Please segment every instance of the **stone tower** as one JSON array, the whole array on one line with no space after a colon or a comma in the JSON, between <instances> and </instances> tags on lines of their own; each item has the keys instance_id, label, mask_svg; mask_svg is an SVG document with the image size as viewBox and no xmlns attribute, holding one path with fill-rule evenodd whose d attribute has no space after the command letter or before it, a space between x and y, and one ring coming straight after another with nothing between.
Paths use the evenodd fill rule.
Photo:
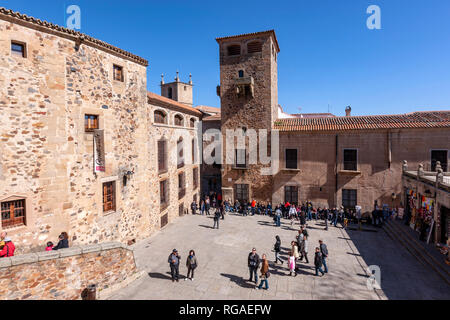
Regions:
<instances>
[{"instance_id":1,"label":"stone tower","mask_svg":"<svg viewBox=\"0 0 450 320\"><path fill-rule=\"evenodd\" d=\"M223 156L225 160L226 154L225 132L229 129L241 129L245 131L249 129L266 129L270 132L278 113L277 62L277 56L280 51L274 30L268 31L218 38L220 57L220 85L217 90L221 100L222 134L224 138L223 145ZM226 164L224 159L222 170L222 189L224 199L271 201L272 191L272 176L260 176L259 157L256 165L249 164L249 142L247 137L245 152L246 156L246 165L234 165ZM239 155L234 157L243 157L243 151L238 150Z\"/></svg>"},{"instance_id":2,"label":"stone tower","mask_svg":"<svg viewBox=\"0 0 450 320\"><path fill-rule=\"evenodd\" d=\"M181 82L179 76L179 72L177 71L175 80L169 83L165 83L164 79L164 75L161 75L161 96L168 98L187 105L191 107L193 106L193 86L192 77L193 76L189 75L189 83Z\"/></svg>"}]
</instances>

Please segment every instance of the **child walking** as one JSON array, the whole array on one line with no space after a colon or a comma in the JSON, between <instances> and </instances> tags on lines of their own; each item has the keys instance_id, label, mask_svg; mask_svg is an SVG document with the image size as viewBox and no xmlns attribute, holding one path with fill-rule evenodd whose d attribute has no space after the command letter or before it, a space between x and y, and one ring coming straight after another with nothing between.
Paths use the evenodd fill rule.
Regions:
<instances>
[{"instance_id":1,"label":"child walking","mask_svg":"<svg viewBox=\"0 0 450 320\"><path fill-rule=\"evenodd\" d=\"M293 272L294 274L295 277L297 275L296 270L296 259L294 255L294 253L291 249L290 253L289 262L290 275L291 277Z\"/></svg>"}]
</instances>

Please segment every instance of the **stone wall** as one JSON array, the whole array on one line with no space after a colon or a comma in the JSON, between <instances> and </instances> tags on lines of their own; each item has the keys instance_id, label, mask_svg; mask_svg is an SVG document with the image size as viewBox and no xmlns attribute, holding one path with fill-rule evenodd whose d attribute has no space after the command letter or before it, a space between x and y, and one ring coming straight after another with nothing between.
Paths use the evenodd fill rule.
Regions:
<instances>
[{"instance_id":1,"label":"stone wall","mask_svg":"<svg viewBox=\"0 0 450 320\"><path fill-rule=\"evenodd\" d=\"M133 251L129 249L124 245L119 243L103 243L104 244L69 248L55 251L34 253L0 259L0 299L19 300L31 299L36 300L74 300L81 299L81 293L88 285L97 284L97 298L104 298L111 289L118 289L120 285L135 279L138 274L135 263Z\"/></svg>"},{"instance_id":2,"label":"stone wall","mask_svg":"<svg viewBox=\"0 0 450 320\"><path fill-rule=\"evenodd\" d=\"M448 138L450 129L405 129L401 130L385 130L337 132L302 133L280 133L280 170L274 178L274 184L273 203L284 202L284 186L289 185L299 186L299 203L311 200L315 206L324 206L331 207L342 204L342 189L357 189L357 204L362 206L362 212L372 212L375 199L380 204L392 205L392 193L396 194L397 198L395 204L400 204L402 189L402 166L403 160L407 160L410 167L417 168L419 163L430 164L431 160L431 150L445 150L450 149L450 142ZM358 167L356 172L346 172L343 168L343 149L358 149ZM298 170L285 170L285 149L298 148ZM336 187L336 135L338 136L337 171L337 190ZM389 144L391 148L391 157L389 161Z\"/></svg>"}]
</instances>

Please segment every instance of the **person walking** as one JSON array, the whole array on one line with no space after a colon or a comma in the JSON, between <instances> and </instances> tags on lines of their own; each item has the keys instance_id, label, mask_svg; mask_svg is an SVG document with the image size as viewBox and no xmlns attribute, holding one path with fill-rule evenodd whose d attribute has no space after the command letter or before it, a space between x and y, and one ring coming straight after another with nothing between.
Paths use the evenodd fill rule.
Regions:
<instances>
[{"instance_id":1,"label":"person walking","mask_svg":"<svg viewBox=\"0 0 450 320\"><path fill-rule=\"evenodd\" d=\"M263 289L268 290L269 288L268 279L270 275L269 270L269 264L265 254L263 254L262 257L262 263L260 275L261 277L261 281L259 286L254 288L257 289L262 289L263 284L265 284L265 288Z\"/></svg>"},{"instance_id":2,"label":"person walking","mask_svg":"<svg viewBox=\"0 0 450 320\"><path fill-rule=\"evenodd\" d=\"M306 236L304 236L302 242L300 246L301 250L301 256L300 260L304 260L302 259L305 258L305 261L308 265L309 261L307 256L308 250L308 237Z\"/></svg>"},{"instance_id":3,"label":"person walking","mask_svg":"<svg viewBox=\"0 0 450 320\"><path fill-rule=\"evenodd\" d=\"M323 263L324 269L324 273L328 273L328 269L326 260L328 257L328 252L326 244L321 240L319 240L319 247L321 252Z\"/></svg>"},{"instance_id":4,"label":"person walking","mask_svg":"<svg viewBox=\"0 0 450 320\"><path fill-rule=\"evenodd\" d=\"M297 277L296 268L296 259L294 255L294 253L292 250L290 251L289 264L290 275L291 277L293 272L295 277L296 275Z\"/></svg>"},{"instance_id":5,"label":"person walking","mask_svg":"<svg viewBox=\"0 0 450 320\"><path fill-rule=\"evenodd\" d=\"M186 265L188 270L187 275L187 277L185 278L185 282L188 278L192 281L194 280L194 271L197 267L198 266L198 262L194 250L190 250L187 258Z\"/></svg>"},{"instance_id":6,"label":"person walking","mask_svg":"<svg viewBox=\"0 0 450 320\"><path fill-rule=\"evenodd\" d=\"M275 212L276 218L276 226L279 227L281 226L281 220L282 212L280 207L278 206Z\"/></svg>"},{"instance_id":7,"label":"person walking","mask_svg":"<svg viewBox=\"0 0 450 320\"><path fill-rule=\"evenodd\" d=\"M300 254L299 256L298 243L296 241L292 241L291 244L291 250L293 253L296 260L299 259Z\"/></svg>"},{"instance_id":8,"label":"person walking","mask_svg":"<svg viewBox=\"0 0 450 320\"><path fill-rule=\"evenodd\" d=\"M253 248L251 253L249 253L248 260L248 264L250 275L250 277L248 281L252 282L253 280L253 274L255 277L255 284L257 284L258 280L257 270L258 270L260 263L260 259L257 253L255 248Z\"/></svg>"},{"instance_id":9,"label":"person walking","mask_svg":"<svg viewBox=\"0 0 450 320\"><path fill-rule=\"evenodd\" d=\"M206 215L210 215L210 201L209 197L206 197L205 203Z\"/></svg>"},{"instance_id":10,"label":"person walking","mask_svg":"<svg viewBox=\"0 0 450 320\"><path fill-rule=\"evenodd\" d=\"M322 276L325 274L323 270L322 269L323 260L322 257L319 247L316 247L315 252L314 265L315 263L315 276L318 276L318 272L320 271Z\"/></svg>"},{"instance_id":11,"label":"person walking","mask_svg":"<svg viewBox=\"0 0 450 320\"><path fill-rule=\"evenodd\" d=\"M177 250L175 249L173 249L172 253L169 255L168 262L170 266L172 281L173 282L175 281L179 282L179 263L181 258L179 255Z\"/></svg>"},{"instance_id":12,"label":"person walking","mask_svg":"<svg viewBox=\"0 0 450 320\"><path fill-rule=\"evenodd\" d=\"M219 228L219 222L221 214L220 212L220 208L216 208L215 213L213 220L214 220L214 224L213 229L217 228L216 227L216 225L218 230Z\"/></svg>"},{"instance_id":13,"label":"person walking","mask_svg":"<svg viewBox=\"0 0 450 320\"><path fill-rule=\"evenodd\" d=\"M295 217L296 217L297 213L297 211L294 205L293 204L290 206L289 213L289 218L291 221L291 226L293 225Z\"/></svg>"},{"instance_id":14,"label":"person walking","mask_svg":"<svg viewBox=\"0 0 450 320\"><path fill-rule=\"evenodd\" d=\"M194 215L196 215L197 207L196 201L195 200L191 203L191 208L193 216Z\"/></svg>"},{"instance_id":15,"label":"person walking","mask_svg":"<svg viewBox=\"0 0 450 320\"><path fill-rule=\"evenodd\" d=\"M204 215L206 210L206 208L205 201L203 200L201 200L200 207L201 215Z\"/></svg>"},{"instance_id":16,"label":"person walking","mask_svg":"<svg viewBox=\"0 0 450 320\"><path fill-rule=\"evenodd\" d=\"M281 251L281 240L279 236L277 234L276 236L276 242L274 246L275 256L275 264L277 264L279 260L280 261L282 265L284 261L281 259L279 255Z\"/></svg>"}]
</instances>

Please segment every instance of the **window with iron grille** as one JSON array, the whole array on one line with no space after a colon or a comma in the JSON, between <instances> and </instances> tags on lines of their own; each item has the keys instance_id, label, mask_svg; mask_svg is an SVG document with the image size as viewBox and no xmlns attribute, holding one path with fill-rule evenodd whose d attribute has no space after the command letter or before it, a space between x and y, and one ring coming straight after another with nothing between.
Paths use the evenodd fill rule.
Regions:
<instances>
[{"instance_id":1,"label":"window with iron grille","mask_svg":"<svg viewBox=\"0 0 450 320\"><path fill-rule=\"evenodd\" d=\"M157 110L154 113L154 122L156 123L165 124L167 122L167 118L166 114L163 111Z\"/></svg>"},{"instance_id":2,"label":"window with iron grille","mask_svg":"<svg viewBox=\"0 0 450 320\"><path fill-rule=\"evenodd\" d=\"M114 80L123 82L124 80L123 71L123 67L117 65L113 65L113 78Z\"/></svg>"},{"instance_id":3,"label":"window with iron grille","mask_svg":"<svg viewBox=\"0 0 450 320\"><path fill-rule=\"evenodd\" d=\"M2 224L2 228L6 229L19 226L26 225L26 212L25 199L3 202L0 204Z\"/></svg>"},{"instance_id":4,"label":"window with iron grille","mask_svg":"<svg viewBox=\"0 0 450 320\"><path fill-rule=\"evenodd\" d=\"M248 203L249 199L249 185L247 184L236 184L235 187L235 199L239 201L241 204Z\"/></svg>"},{"instance_id":5,"label":"window with iron grille","mask_svg":"<svg viewBox=\"0 0 450 320\"><path fill-rule=\"evenodd\" d=\"M85 132L93 132L95 129L99 129L99 117L98 115L94 115L86 114L85 117Z\"/></svg>"},{"instance_id":6,"label":"window with iron grille","mask_svg":"<svg viewBox=\"0 0 450 320\"><path fill-rule=\"evenodd\" d=\"M193 188L194 190L197 189L198 185L198 168L194 168L193 171Z\"/></svg>"},{"instance_id":7,"label":"window with iron grille","mask_svg":"<svg viewBox=\"0 0 450 320\"><path fill-rule=\"evenodd\" d=\"M353 189L343 189L342 192L342 204L344 208L351 209L355 209L355 207L357 204L357 190Z\"/></svg>"},{"instance_id":8,"label":"window with iron grille","mask_svg":"<svg viewBox=\"0 0 450 320\"><path fill-rule=\"evenodd\" d=\"M355 149L344 149L344 170L355 171L357 171L357 150Z\"/></svg>"},{"instance_id":9,"label":"window with iron grille","mask_svg":"<svg viewBox=\"0 0 450 320\"><path fill-rule=\"evenodd\" d=\"M184 160L184 149L183 140L184 139L180 138L177 143L177 168L180 168L184 166L185 165Z\"/></svg>"},{"instance_id":10,"label":"window with iron grille","mask_svg":"<svg viewBox=\"0 0 450 320\"><path fill-rule=\"evenodd\" d=\"M169 195L168 180L162 180L164 181L160 181L160 203L161 211L165 209L168 205L169 199Z\"/></svg>"},{"instance_id":11,"label":"window with iron grille","mask_svg":"<svg viewBox=\"0 0 450 320\"><path fill-rule=\"evenodd\" d=\"M19 42L15 41L12 41L11 44L11 51L12 55L19 56L25 58L26 58L26 44L24 43Z\"/></svg>"},{"instance_id":12,"label":"window with iron grille","mask_svg":"<svg viewBox=\"0 0 450 320\"><path fill-rule=\"evenodd\" d=\"M183 198L185 195L186 188L185 177L185 173L183 172L178 175L178 189L179 199Z\"/></svg>"},{"instance_id":13,"label":"window with iron grille","mask_svg":"<svg viewBox=\"0 0 450 320\"><path fill-rule=\"evenodd\" d=\"M285 203L288 202L291 204L298 205L298 186L285 186Z\"/></svg>"},{"instance_id":14,"label":"window with iron grille","mask_svg":"<svg viewBox=\"0 0 450 320\"><path fill-rule=\"evenodd\" d=\"M443 171L446 172L447 172L448 164L448 151L446 150L432 150L431 153L431 171L436 171L436 167L437 161L440 161L441 166Z\"/></svg>"},{"instance_id":15,"label":"window with iron grille","mask_svg":"<svg viewBox=\"0 0 450 320\"><path fill-rule=\"evenodd\" d=\"M115 211L116 209L116 203L115 186L115 182L113 181L109 182L103 183L103 211L106 212Z\"/></svg>"},{"instance_id":16,"label":"window with iron grille","mask_svg":"<svg viewBox=\"0 0 450 320\"><path fill-rule=\"evenodd\" d=\"M240 45L231 45L227 47L227 52L228 56L239 55L241 54L241 49Z\"/></svg>"},{"instance_id":17,"label":"window with iron grille","mask_svg":"<svg viewBox=\"0 0 450 320\"><path fill-rule=\"evenodd\" d=\"M177 126L182 126L184 125L183 118L181 115L175 115L174 120L174 124Z\"/></svg>"},{"instance_id":18,"label":"window with iron grille","mask_svg":"<svg viewBox=\"0 0 450 320\"><path fill-rule=\"evenodd\" d=\"M297 149L286 149L286 168L289 169L297 169Z\"/></svg>"},{"instance_id":19,"label":"window with iron grille","mask_svg":"<svg viewBox=\"0 0 450 320\"><path fill-rule=\"evenodd\" d=\"M161 173L167 171L167 141L163 140L159 140L161 141L158 141L158 169L159 173Z\"/></svg>"},{"instance_id":20,"label":"window with iron grille","mask_svg":"<svg viewBox=\"0 0 450 320\"><path fill-rule=\"evenodd\" d=\"M235 152L235 166L238 168L245 168L247 167L246 158L246 150L244 149L236 149Z\"/></svg>"},{"instance_id":21,"label":"window with iron grille","mask_svg":"<svg viewBox=\"0 0 450 320\"><path fill-rule=\"evenodd\" d=\"M247 44L247 49L248 53L252 53L261 52L262 50L262 42L258 41L253 41Z\"/></svg>"}]
</instances>

